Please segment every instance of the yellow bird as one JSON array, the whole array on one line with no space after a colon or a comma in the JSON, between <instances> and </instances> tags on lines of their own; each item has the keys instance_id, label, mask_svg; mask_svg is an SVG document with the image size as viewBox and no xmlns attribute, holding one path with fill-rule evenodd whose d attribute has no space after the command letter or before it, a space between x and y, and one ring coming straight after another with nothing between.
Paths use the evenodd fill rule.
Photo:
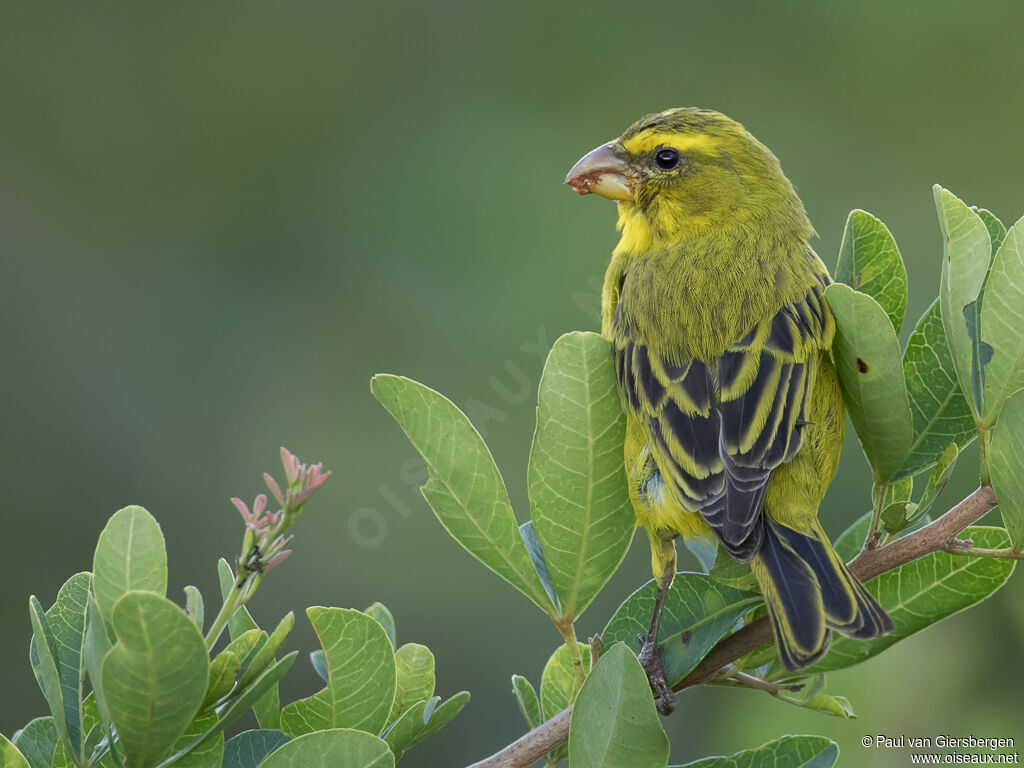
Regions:
<instances>
[{"instance_id":1,"label":"yellow bird","mask_svg":"<svg viewBox=\"0 0 1024 768\"><path fill-rule=\"evenodd\" d=\"M579 194L593 193L617 201L620 238L605 276L602 300L602 332L613 344L618 387L627 422L625 465L637 518L651 540L653 573L661 583L655 610L640 656L667 712L674 699L658 660L656 639L664 597L676 572L675 536L717 542L736 560L750 563L766 602L782 665L791 670L805 668L825 655L831 629L862 640L892 631L892 621L836 554L817 518L818 507L837 468L845 430L845 408L829 352L835 323L823 296L830 274L807 241L814 232L801 202L775 156L737 122L715 111L682 107L644 116L618 138L587 153L565 179Z\"/></svg>"}]
</instances>

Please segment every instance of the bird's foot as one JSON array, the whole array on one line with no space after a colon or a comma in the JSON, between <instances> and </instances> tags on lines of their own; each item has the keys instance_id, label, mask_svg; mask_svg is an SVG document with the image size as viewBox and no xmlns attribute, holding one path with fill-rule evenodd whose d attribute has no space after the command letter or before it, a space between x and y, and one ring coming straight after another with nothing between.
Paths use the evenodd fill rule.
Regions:
<instances>
[{"instance_id":1,"label":"bird's foot","mask_svg":"<svg viewBox=\"0 0 1024 768\"><path fill-rule=\"evenodd\" d=\"M669 684L658 652L656 638L651 634L639 634L638 639L641 644L641 648L638 658L654 691L658 695L657 708L662 715L669 715L675 709L675 696Z\"/></svg>"}]
</instances>

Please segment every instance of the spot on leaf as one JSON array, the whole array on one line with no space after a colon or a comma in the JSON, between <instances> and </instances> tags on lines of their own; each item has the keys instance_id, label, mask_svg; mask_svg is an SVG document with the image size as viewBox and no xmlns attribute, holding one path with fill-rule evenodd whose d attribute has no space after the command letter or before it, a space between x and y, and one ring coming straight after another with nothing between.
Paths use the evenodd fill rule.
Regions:
<instances>
[{"instance_id":1,"label":"spot on leaf","mask_svg":"<svg viewBox=\"0 0 1024 768\"><path fill-rule=\"evenodd\" d=\"M868 373L870 369L868 365L862 358L858 357L856 360L856 364L857 368L860 373Z\"/></svg>"}]
</instances>

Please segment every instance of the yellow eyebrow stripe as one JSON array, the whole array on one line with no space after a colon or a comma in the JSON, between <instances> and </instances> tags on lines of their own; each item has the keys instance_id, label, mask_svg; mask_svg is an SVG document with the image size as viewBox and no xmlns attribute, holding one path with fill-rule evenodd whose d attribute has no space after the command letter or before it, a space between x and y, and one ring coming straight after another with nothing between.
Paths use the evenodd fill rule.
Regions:
<instances>
[{"instance_id":1,"label":"yellow eyebrow stripe","mask_svg":"<svg viewBox=\"0 0 1024 768\"><path fill-rule=\"evenodd\" d=\"M717 144L717 139L705 134L679 134L649 133L645 132L624 142L624 147L631 155L644 154L662 146L671 147L683 153L693 150L708 151L714 148Z\"/></svg>"}]
</instances>

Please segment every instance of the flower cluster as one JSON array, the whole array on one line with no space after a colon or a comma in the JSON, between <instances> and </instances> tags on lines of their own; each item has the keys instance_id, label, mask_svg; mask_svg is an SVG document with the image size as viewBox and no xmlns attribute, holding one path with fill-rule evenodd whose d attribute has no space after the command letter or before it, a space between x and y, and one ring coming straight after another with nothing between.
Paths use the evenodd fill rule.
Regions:
<instances>
[{"instance_id":1,"label":"flower cluster","mask_svg":"<svg viewBox=\"0 0 1024 768\"><path fill-rule=\"evenodd\" d=\"M275 512L267 511L267 494L256 495L251 508L239 498L231 498L232 502L241 514L246 526L243 554L236 562L240 569L262 573L278 564L290 555L292 550L284 548L293 540L293 535L284 535L303 506L331 475L330 471L324 472L320 463L308 467L283 446L281 456L287 480L287 486L284 491L271 475L264 473L263 478L272 495L282 508Z\"/></svg>"}]
</instances>

